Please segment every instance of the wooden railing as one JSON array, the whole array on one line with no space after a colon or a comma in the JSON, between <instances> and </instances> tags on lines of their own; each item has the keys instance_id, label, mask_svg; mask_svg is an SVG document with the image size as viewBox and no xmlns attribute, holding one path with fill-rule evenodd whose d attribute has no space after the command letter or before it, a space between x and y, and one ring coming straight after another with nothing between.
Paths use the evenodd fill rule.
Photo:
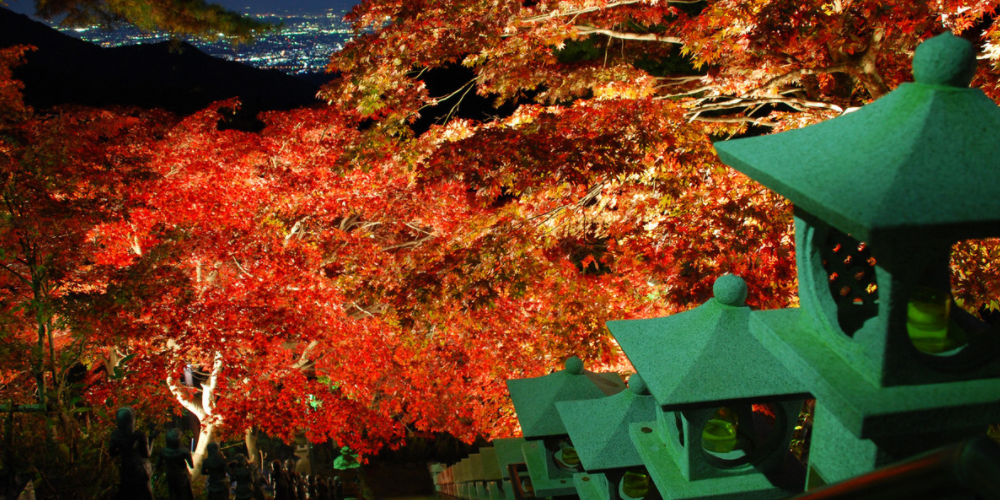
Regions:
<instances>
[{"instance_id":1,"label":"wooden railing","mask_svg":"<svg viewBox=\"0 0 1000 500\"><path fill-rule=\"evenodd\" d=\"M882 468L861 476L812 490L796 497L791 500L832 500L836 499L867 500L883 500L950 497L958 493L976 494L983 499L1000 499L1000 446L986 435L932 451L905 461Z\"/></svg>"}]
</instances>

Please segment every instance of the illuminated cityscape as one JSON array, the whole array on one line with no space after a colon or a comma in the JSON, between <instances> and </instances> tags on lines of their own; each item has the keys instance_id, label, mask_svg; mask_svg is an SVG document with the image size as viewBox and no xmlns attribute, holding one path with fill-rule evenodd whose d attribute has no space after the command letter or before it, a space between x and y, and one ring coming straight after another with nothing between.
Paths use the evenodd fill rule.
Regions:
<instances>
[{"instance_id":1,"label":"illuminated cityscape","mask_svg":"<svg viewBox=\"0 0 1000 500\"><path fill-rule=\"evenodd\" d=\"M323 72L331 54L341 49L352 36L349 25L343 21L344 12L331 11L321 14L255 14L250 17L280 27L276 30L261 37L251 45L234 46L231 41L224 39L211 43L199 40L185 40L203 51L213 56L250 65L259 68L274 69L291 74ZM170 36L164 33L150 33L127 27L111 30L93 27L71 29L59 28L62 32L103 47L155 43L169 40Z\"/></svg>"}]
</instances>

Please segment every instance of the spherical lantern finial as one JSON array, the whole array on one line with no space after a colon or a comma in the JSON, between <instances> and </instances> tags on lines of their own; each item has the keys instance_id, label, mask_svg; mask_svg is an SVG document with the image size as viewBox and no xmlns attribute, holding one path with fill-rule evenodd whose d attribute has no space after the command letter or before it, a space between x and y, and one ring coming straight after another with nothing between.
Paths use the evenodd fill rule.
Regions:
<instances>
[{"instance_id":1,"label":"spherical lantern finial","mask_svg":"<svg viewBox=\"0 0 1000 500\"><path fill-rule=\"evenodd\" d=\"M650 395L648 388L646 384L640 375L637 373L630 376L628 380L628 387L634 394L641 395Z\"/></svg>"},{"instance_id":2,"label":"spherical lantern finial","mask_svg":"<svg viewBox=\"0 0 1000 500\"><path fill-rule=\"evenodd\" d=\"M570 374L577 375L582 374L584 370L584 366L582 361L578 356L574 356L569 358L565 361L565 371Z\"/></svg>"},{"instance_id":3,"label":"spherical lantern finial","mask_svg":"<svg viewBox=\"0 0 1000 500\"><path fill-rule=\"evenodd\" d=\"M746 283L741 277L731 274L727 274L718 278L713 286L714 298L725 305L732 306L744 306L748 291Z\"/></svg>"},{"instance_id":4,"label":"spherical lantern finial","mask_svg":"<svg viewBox=\"0 0 1000 500\"><path fill-rule=\"evenodd\" d=\"M914 80L918 83L933 85L943 85L959 87L967 87L974 77L976 70L976 56L975 51L971 43L959 37L954 36L949 30L941 34L926 40L917 47L912 63L912 69Z\"/></svg>"}]
</instances>

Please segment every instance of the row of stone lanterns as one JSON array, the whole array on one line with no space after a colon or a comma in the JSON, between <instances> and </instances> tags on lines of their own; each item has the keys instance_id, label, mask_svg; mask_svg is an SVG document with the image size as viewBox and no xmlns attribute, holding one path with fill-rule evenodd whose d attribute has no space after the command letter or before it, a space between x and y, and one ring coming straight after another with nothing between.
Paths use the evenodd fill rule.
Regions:
<instances>
[{"instance_id":1,"label":"row of stone lanterns","mask_svg":"<svg viewBox=\"0 0 1000 500\"><path fill-rule=\"evenodd\" d=\"M727 274L716 281L713 298L696 309L664 318L608 322L608 327L637 371L626 389L618 375L586 372L577 358L567 361L566 369L544 377L507 381L525 438L493 443L500 479L461 478L495 486L456 495L475 500L576 495L585 500L783 498L813 485L841 481L946 444L982 433L987 424L1000 421L1000 334L952 302L949 264L952 245L966 239L1000 236L1000 109L978 89L967 88L975 72L975 53L969 43L946 32L919 45L913 60L915 81L856 111L817 125L778 134L715 143L721 160L794 202L800 307L756 312L745 305L747 287L741 278ZM789 455L789 443L804 399L816 398L808 471Z\"/></svg>"}]
</instances>

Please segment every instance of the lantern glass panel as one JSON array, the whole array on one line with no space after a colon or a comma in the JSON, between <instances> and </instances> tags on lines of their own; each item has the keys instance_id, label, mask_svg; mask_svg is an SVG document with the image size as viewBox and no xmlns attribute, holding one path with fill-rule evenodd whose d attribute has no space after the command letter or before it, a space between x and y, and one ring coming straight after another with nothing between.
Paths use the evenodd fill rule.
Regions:
<instances>
[{"instance_id":1,"label":"lantern glass panel","mask_svg":"<svg viewBox=\"0 0 1000 500\"><path fill-rule=\"evenodd\" d=\"M582 465L578 453L570 440L564 439L559 442L559 449L553 453L553 459L556 465L561 469L568 471L582 471Z\"/></svg>"},{"instance_id":2,"label":"lantern glass panel","mask_svg":"<svg viewBox=\"0 0 1000 500\"><path fill-rule=\"evenodd\" d=\"M779 406L767 403L751 404L742 403L719 408L706 420L703 427L701 443L704 455L712 465L721 468L732 468L755 462L771 452L778 440L774 439L779 420L784 418Z\"/></svg>"},{"instance_id":3,"label":"lantern glass panel","mask_svg":"<svg viewBox=\"0 0 1000 500\"><path fill-rule=\"evenodd\" d=\"M649 494L650 488L650 476L644 471L628 471L623 475L620 487L621 497L627 499L640 499L644 498Z\"/></svg>"}]
</instances>

